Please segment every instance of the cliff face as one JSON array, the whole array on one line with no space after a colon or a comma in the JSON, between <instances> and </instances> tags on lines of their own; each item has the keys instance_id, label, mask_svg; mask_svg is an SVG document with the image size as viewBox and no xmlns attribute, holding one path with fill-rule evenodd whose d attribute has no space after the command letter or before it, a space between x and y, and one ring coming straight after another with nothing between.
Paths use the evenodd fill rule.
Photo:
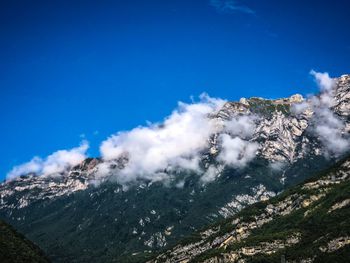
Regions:
<instances>
[{"instance_id":1,"label":"cliff face","mask_svg":"<svg viewBox=\"0 0 350 263\"><path fill-rule=\"evenodd\" d=\"M324 114L330 114L342 124L337 129L337 135L343 138L348 138L350 129L350 75L344 75L336 80L331 94L332 102L326 111L316 98L304 99L299 95L273 100L258 98L242 99L238 102L228 102L218 111L208 116L217 126L216 132L211 135L201 156L201 164L204 174L210 174L211 180L207 182L201 180L203 175L188 171L177 171L168 183L140 180L126 188L114 180L113 175L127 166L129 160L127 155L108 161L96 158L87 159L77 166L68 169L59 174L40 176L32 174L16 178L0 184L0 217L4 218L43 247L48 254L57 261L62 262L78 258L77 263L92 257L97 262L104 262L112 258L119 260L134 260L174 244L180 239L210 223L233 216L246 206L273 197L287 187L303 181L314 173L328 167L342 155L338 153L334 153L325 146L323 134L314 133L324 121ZM245 139L256 147L256 155L245 167L231 167L222 162L219 157L224 150L223 139L232 133ZM239 122L242 128L238 130L225 130L224 122ZM101 163L112 171L110 175L100 178L99 169ZM239 164L243 156L235 156ZM85 251L86 258L79 254L81 250Z\"/></svg>"}]
</instances>

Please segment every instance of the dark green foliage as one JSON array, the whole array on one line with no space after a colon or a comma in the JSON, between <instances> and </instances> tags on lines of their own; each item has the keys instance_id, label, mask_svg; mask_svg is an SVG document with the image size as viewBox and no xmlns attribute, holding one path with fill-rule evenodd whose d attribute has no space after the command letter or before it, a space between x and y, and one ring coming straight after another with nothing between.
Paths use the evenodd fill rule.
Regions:
<instances>
[{"instance_id":1,"label":"dark green foliage","mask_svg":"<svg viewBox=\"0 0 350 263\"><path fill-rule=\"evenodd\" d=\"M290 104L287 103L285 104L274 103L272 100L267 100L259 98L254 98L254 97L249 99L249 107L251 111L252 112L259 115L269 118L271 117L273 112L278 111L284 114L285 115L290 115Z\"/></svg>"},{"instance_id":2,"label":"dark green foliage","mask_svg":"<svg viewBox=\"0 0 350 263\"><path fill-rule=\"evenodd\" d=\"M0 263L28 263L32 262L39 263L45 263L49 261L39 247L38 247L28 240L22 235L16 232L11 226L0 220Z\"/></svg>"}]
</instances>

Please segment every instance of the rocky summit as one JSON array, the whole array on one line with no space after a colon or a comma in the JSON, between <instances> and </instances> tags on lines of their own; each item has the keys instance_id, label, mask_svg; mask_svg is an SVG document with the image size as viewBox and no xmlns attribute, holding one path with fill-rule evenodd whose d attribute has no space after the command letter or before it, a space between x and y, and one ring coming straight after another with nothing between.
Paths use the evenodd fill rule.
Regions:
<instances>
[{"instance_id":1,"label":"rocky summit","mask_svg":"<svg viewBox=\"0 0 350 263\"><path fill-rule=\"evenodd\" d=\"M141 179L124 186L113 175L126 168L129 161L127 153L115 159L88 158L79 165L58 173L42 176L28 174L3 182L0 186L0 217L13 225L42 248L53 262L140 262L154 257L155 253L173 246L193 232L198 233L195 240L176 247L157 257L152 262L185 262L192 260L211 262L228 262L247 259L253 255L288 255L289 247L293 248L304 242L306 230L301 228L302 221L314 216L318 210L327 209L331 212L321 214L327 218L349 204L346 198L325 206L321 204L328 195L335 194L336 187L347 187L348 161L342 164L338 170L298 188L299 192L275 197L279 193L328 168L348 154L348 149L338 153L326 143L336 135L339 140L348 140L350 129L350 75L344 75L334 80L332 89L313 97L307 98L297 95L281 99L243 98L238 102L226 102L219 110L208 115L217 127L206 143L206 148L201 154L201 173L183 170L163 172L172 174L166 182ZM233 167L222 161L224 134L233 133L253 145L254 157L245 165L240 165L244 156L237 156L238 166ZM349 233L337 232L336 236L319 235L312 248L318 253L330 254L349 243ZM280 218L297 216L296 225L281 222L275 235L273 222ZM231 122L240 123L242 129L227 131L225 127ZM221 220L230 220L223 224L198 232L201 228ZM266 239L260 237L259 231L265 231L265 225L270 236ZM304 260L316 260L318 255L305 254ZM108 167L109 173L101 175L101 167ZM286 226L286 233L280 231L280 226ZM253 205L249 210L244 210L238 214L243 208ZM329 119L334 120L328 125ZM296 250L295 257L300 251Z\"/></svg>"}]
</instances>

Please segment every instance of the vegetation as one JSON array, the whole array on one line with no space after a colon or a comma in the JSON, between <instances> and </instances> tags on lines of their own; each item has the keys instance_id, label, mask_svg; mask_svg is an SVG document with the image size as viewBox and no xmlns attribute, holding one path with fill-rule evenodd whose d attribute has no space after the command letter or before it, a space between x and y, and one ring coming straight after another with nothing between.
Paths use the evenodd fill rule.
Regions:
<instances>
[{"instance_id":1,"label":"vegetation","mask_svg":"<svg viewBox=\"0 0 350 263\"><path fill-rule=\"evenodd\" d=\"M254 97L249 99L249 103L250 109L252 112L266 117L270 117L271 116L273 112L278 111L288 116L291 112L290 111L290 104L286 103L287 104L277 104L275 103L271 100L267 100L259 98L254 98Z\"/></svg>"},{"instance_id":2,"label":"vegetation","mask_svg":"<svg viewBox=\"0 0 350 263\"><path fill-rule=\"evenodd\" d=\"M49 262L49 261L39 247L38 247L28 240L22 235L15 231L11 226L0 220L0 263L29 263L33 262L38 263L45 263Z\"/></svg>"}]
</instances>

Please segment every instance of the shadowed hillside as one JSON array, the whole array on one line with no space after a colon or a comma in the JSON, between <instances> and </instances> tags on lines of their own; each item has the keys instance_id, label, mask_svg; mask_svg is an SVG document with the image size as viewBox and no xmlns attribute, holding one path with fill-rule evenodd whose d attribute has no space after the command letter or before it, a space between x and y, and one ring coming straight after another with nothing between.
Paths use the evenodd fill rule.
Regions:
<instances>
[{"instance_id":1,"label":"shadowed hillside","mask_svg":"<svg viewBox=\"0 0 350 263\"><path fill-rule=\"evenodd\" d=\"M39 247L34 244L28 240L22 235L15 231L11 226L0 220L0 262L5 263L17 263L26 262L26 263L30 262L45 263L49 261Z\"/></svg>"}]
</instances>

